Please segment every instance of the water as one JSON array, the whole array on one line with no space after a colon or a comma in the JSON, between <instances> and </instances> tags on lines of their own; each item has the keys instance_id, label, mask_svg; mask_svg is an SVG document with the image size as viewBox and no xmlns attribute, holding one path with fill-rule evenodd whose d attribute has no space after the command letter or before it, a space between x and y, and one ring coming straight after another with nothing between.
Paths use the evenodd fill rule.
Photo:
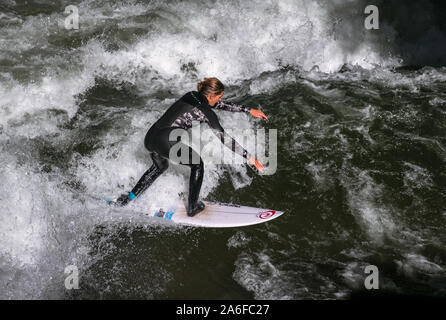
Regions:
<instances>
[{"instance_id":1,"label":"water","mask_svg":"<svg viewBox=\"0 0 446 320\"><path fill-rule=\"evenodd\" d=\"M249 2L105 1L22 1L2 0L0 7L0 236L0 299L168 298L231 299L344 299L363 287L366 265L376 265L380 271L380 289L397 293L445 296L446 255L444 230L446 222L446 70L444 66L444 22L434 14L437 4L428 2L420 8L415 4L381 3L383 20L379 32L363 30L363 1L253 1ZM278 167L275 175L259 176L243 166L228 167L208 164L201 195L204 199L285 210L286 214L270 223L245 228L217 230L165 225L126 213L112 213L96 205L85 193L112 198L131 188L151 163L142 142L147 129L182 93L195 89L196 82L206 76L217 76L228 86L226 97L253 107L260 105L270 120L264 123L244 114L217 113L225 128L278 129ZM188 169L172 166L131 208L141 211L156 199L166 200L188 189ZM79 6L80 30L64 30L64 8L71 3ZM66 266L77 265L80 276L79 290L67 291L64 286ZM406 16L412 9L419 13L411 20Z\"/></svg>"}]
</instances>

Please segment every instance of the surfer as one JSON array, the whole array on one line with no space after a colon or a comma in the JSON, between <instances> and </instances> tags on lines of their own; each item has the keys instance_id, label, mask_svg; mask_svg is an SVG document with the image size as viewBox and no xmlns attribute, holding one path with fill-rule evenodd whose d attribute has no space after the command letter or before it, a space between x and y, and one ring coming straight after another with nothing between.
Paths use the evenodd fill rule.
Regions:
<instances>
[{"instance_id":1,"label":"surfer","mask_svg":"<svg viewBox=\"0 0 446 320\"><path fill-rule=\"evenodd\" d=\"M153 161L153 165L146 171L132 190L127 194L122 194L113 204L119 206L125 206L132 200L141 195L169 166L169 152L172 147L182 141L169 141L169 135L173 129L180 129L187 130L192 127L192 121L204 122L209 125L224 144L234 152L245 158L262 173L265 167L226 133L220 124L216 115L212 108L234 112L246 112L257 118L268 119L262 111L220 100L224 93L224 85L216 78L205 78L197 84L197 91L192 91L187 93L166 110L159 120L154 123L145 136L144 144ZM204 203L198 200L204 173L204 166L201 158L194 149L184 144L179 150L188 150L189 161L181 164L191 167L187 212L188 216L193 216L205 209ZM199 161L192 161L192 159L199 159Z\"/></svg>"}]
</instances>

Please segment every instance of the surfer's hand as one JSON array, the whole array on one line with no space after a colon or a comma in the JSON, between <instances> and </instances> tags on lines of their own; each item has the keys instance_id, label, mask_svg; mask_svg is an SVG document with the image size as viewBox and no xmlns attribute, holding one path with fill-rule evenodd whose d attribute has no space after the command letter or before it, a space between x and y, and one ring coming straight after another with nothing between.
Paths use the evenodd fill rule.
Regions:
<instances>
[{"instance_id":1,"label":"surfer's hand","mask_svg":"<svg viewBox=\"0 0 446 320\"><path fill-rule=\"evenodd\" d=\"M267 116L261 111L256 109L252 109L251 107L250 112L250 114L255 117L262 119L262 118L266 120L268 120Z\"/></svg>"},{"instance_id":2,"label":"surfer's hand","mask_svg":"<svg viewBox=\"0 0 446 320\"><path fill-rule=\"evenodd\" d=\"M264 171L264 167L256 158L252 157L250 157L249 162L252 165L256 167L259 172L263 173Z\"/></svg>"}]
</instances>

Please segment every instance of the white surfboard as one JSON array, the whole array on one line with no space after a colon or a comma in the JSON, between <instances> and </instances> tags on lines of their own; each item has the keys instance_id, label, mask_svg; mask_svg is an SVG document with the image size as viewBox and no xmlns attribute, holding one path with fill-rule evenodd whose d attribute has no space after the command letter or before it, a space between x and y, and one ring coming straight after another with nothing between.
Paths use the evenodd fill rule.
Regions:
<instances>
[{"instance_id":1,"label":"white surfboard","mask_svg":"<svg viewBox=\"0 0 446 320\"><path fill-rule=\"evenodd\" d=\"M204 227L219 228L248 226L263 223L274 219L282 215L282 211L244 206L230 204L202 201L206 206L204 210L193 217L188 217L184 202L179 201L175 205L157 206L150 206L146 212L134 211L128 207L122 208L115 208L112 210L121 211L132 211L138 214L143 214L149 217L157 219L161 219L175 223Z\"/></svg>"}]
</instances>

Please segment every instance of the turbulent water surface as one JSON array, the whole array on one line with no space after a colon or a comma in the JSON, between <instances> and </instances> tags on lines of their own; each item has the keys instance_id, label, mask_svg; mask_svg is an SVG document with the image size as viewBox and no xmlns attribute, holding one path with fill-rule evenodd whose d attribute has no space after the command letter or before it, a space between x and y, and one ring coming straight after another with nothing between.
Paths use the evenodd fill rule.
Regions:
<instances>
[{"instance_id":1,"label":"turbulent water surface","mask_svg":"<svg viewBox=\"0 0 446 320\"><path fill-rule=\"evenodd\" d=\"M0 0L0 299L168 298L233 299L343 299L364 288L365 266L376 265L380 272L380 289L397 293L436 296L446 296L446 84L444 19L436 19L438 1L401 5L394 1L381 2L383 19L379 30L366 30L363 25L365 1L134 1L35 1ZM217 111L224 128L278 129L278 164L276 174L260 176L245 166L207 164L201 196L205 199L282 210L286 214L270 223L238 229L205 229L161 224L130 213L100 208L86 194L113 198L130 189L152 162L142 143L147 130L172 103L205 76L216 76L226 84L226 98L258 109L259 104L270 119L264 122L247 115ZM166 200L188 190L188 169L173 166L139 199L128 207L139 212L155 201ZM79 30L65 30L65 6L72 4L79 8ZM79 267L79 290L65 290L65 267L72 265Z\"/></svg>"}]
</instances>

